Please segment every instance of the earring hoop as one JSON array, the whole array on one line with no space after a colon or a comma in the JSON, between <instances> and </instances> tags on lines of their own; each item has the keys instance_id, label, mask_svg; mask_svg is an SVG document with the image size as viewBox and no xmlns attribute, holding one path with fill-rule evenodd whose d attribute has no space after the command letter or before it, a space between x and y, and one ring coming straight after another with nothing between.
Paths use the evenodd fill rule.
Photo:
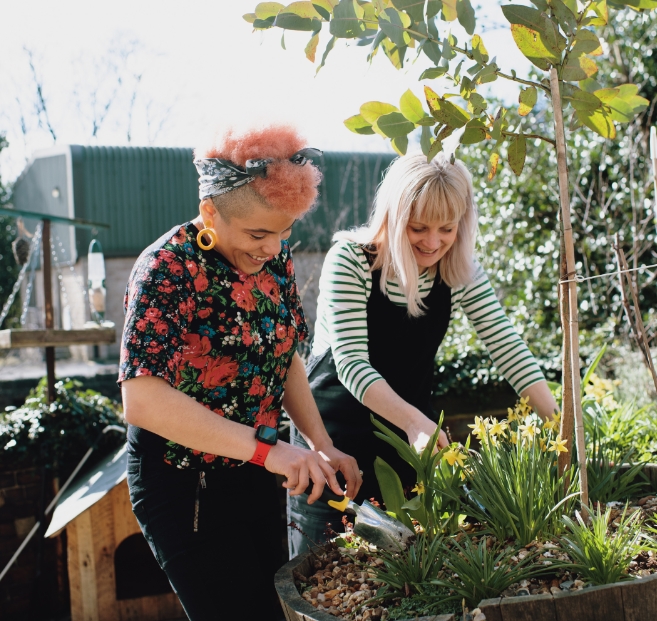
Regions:
<instances>
[{"instance_id":1,"label":"earring hoop","mask_svg":"<svg viewBox=\"0 0 657 621\"><path fill-rule=\"evenodd\" d=\"M203 250L209 250L213 249L217 242L217 235L213 228L205 227L197 234L197 243L199 247ZM204 234L210 237L211 241L209 244L205 244L203 240Z\"/></svg>"}]
</instances>

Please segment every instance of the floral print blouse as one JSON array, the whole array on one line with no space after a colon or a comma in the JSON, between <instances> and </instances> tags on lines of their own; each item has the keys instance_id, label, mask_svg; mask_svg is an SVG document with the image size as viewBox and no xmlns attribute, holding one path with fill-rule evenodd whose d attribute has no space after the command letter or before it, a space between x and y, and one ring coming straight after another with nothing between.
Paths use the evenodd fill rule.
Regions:
<instances>
[{"instance_id":1,"label":"floral print blouse","mask_svg":"<svg viewBox=\"0 0 657 621\"><path fill-rule=\"evenodd\" d=\"M283 241L281 252L255 274L247 274L235 268L216 250L202 251L195 240L198 230L191 222L175 228L144 251L135 264L126 290L125 307L126 317L122 341L119 382L142 375L158 376L220 416L257 428L261 425L276 427L279 419L286 376L298 343L307 337L307 329L296 284L291 253L287 241ZM191 467L209 469L242 463L232 459L200 452L165 440L163 459L181 469Z\"/></svg>"}]
</instances>

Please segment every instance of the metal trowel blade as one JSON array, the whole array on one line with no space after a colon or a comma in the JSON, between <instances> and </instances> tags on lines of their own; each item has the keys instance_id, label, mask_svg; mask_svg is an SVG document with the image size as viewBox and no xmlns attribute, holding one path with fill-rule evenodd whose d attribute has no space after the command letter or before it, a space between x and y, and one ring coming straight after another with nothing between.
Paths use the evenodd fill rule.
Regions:
<instances>
[{"instance_id":1,"label":"metal trowel blade","mask_svg":"<svg viewBox=\"0 0 657 621\"><path fill-rule=\"evenodd\" d=\"M352 502L350 508L355 511L356 515L354 522L354 533L370 543L374 544L379 548L385 549L391 552L399 552L407 549L415 539L415 534L406 526L366 500L359 506Z\"/></svg>"}]
</instances>

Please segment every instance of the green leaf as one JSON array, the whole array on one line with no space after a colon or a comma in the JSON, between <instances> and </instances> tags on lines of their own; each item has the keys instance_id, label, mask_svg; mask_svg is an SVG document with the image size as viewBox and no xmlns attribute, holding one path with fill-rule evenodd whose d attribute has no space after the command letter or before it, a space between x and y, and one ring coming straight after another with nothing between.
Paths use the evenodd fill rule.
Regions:
<instances>
[{"instance_id":1,"label":"green leaf","mask_svg":"<svg viewBox=\"0 0 657 621\"><path fill-rule=\"evenodd\" d=\"M638 96L638 86L631 84L626 84L614 89L602 89L593 93L598 97L609 107L611 119L618 122L629 122L633 120L635 116L647 108L649 101L642 97Z\"/></svg>"},{"instance_id":2,"label":"green leaf","mask_svg":"<svg viewBox=\"0 0 657 621\"><path fill-rule=\"evenodd\" d=\"M429 79L433 79L441 77L448 71L448 67L440 66L441 67L436 67L425 70L420 76L419 80Z\"/></svg>"},{"instance_id":3,"label":"green leaf","mask_svg":"<svg viewBox=\"0 0 657 621\"><path fill-rule=\"evenodd\" d=\"M390 104L376 101L370 101L361 105L360 109L360 113L367 122L373 125L381 116L396 112L399 112L398 108Z\"/></svg>"},{"instance_id":4,"label":"green leaf","mask_svg":"<svg viewBox=\"0 0 657 621\"><path fill-rule=\"evenodd\" d=\"M415 23L420 23L424 21L424 0L392 0L392 3L395 8L401 11L406 11Z\"/></svg>"},{"instance_id":5,"label":"green leaf","mask_svg":"<svg viewBox=\"0 0 657 621\"><path fill-rule=\"evenodd\" d=\"M533 8L520 5L508 5L502 6L502 10L508 22L512 24L522 25L536 31L542 31L544 27L544 21L542 12Z\"/></svg>"},{"instance_id":6,"label":"green leaf","mask_svg":"<svg viewBox=\"0 0 657 621\"><path fill-rule=\"evenodd\" d=\"M431 145L427 154L427 162L431 162L431 161L438 153L442 152L443 148L442 141L437 137Z\"/></svg>"},{"instance_id":7,"label":"green leaf","mask_svg":"<svg viewBox=\"0 0 657 621\"><path fill-rule=\"evenodd\" d=\"M474 58L478 63L482 64L486 64L489 59L489 55L481 37L478 35L474 35L471 42L472 52Z\"/></svg>"},{"instance_id":8,"label":"green leaf","mask_svg":"<svg viewBox=\"0 0 657 621\"><path fill-rule=\"evenodd\" d=\"M255 13L258 19L262 20L266 20L272 17L276 17L281 10L285 8L283 4L276 2L263 2L258 4L255 8Z\"/></svg>"},{"instance_id":9,"label":"green leaf","mask_svg":"<svg viewBox=\"0 0 657 621\"><path fill-rule=\"evenodd\" d=\"M564 32L573 33L577 31L577 18L575 14L578 11L573 12L562 0L550 0L550 3L554 11L554 13L560 25Z\"/></svg>"},{"instance_id":10,"label":"green leaf","mask_svg":"<svg viewBox=\"0 0 657 621\"><path fill-rule=\"evenodd\" d=\"M421 44L421 49L429 59L437 65L441 61L442 57L442 50L440 46L436 43L432 41L426 40ZM423 73L425 73L432 70L427 70ZM443 73L447 71L446 67Z\"/></svg>"},{"instance_id":11,"label":"green leaf","mask_svg":"<svg viewBox=\"0 0 657 621\"><path fill-rule=\"evenodd\" d=\"M583 55L576 58L572 57L569 57L566 64L563 69L561 78L566 81L582 81L596 74L598 70L597 64L591 59Z\"/></svg>"},{"instance_id":12,"label":"green leaf","mask_svg":"<svg viewBox=\"0 0 657 621\"><path fill-rule=\"evenodd\" d=\"M579 82L579 87L583 90L589 93L593 93L597 90L599 90L603 87L593 78L589 78Z\"/></svg>"},{"instance_id":13,"label":"green leaf","mask_svg":"<svg viewBox=\"0 0 657 621\"><path fill-rule=\"evenodd\" d=\"M470 120L470 116L466 111L443 98L439 97L433 90L425 85L425 95L430 111L434 118L444 124L452 128L458 128L462 127Z\"/></svg>"},{"instance_id":14,"label":"green leaf","mask_svg":"<svg viewBox=\"0 0 657 621\"><path fill-rule=\"evenodd\" d=\"M443 7L443 0L427 0L426 5L426 17L429 19L437 15Z\"/></svg>"},{"instance_id":15,"label":"green leaf","mask_svg":"<svg viewBox=\"0 0 657 621\"><path fill-rule=\"evenodd\" d=\"M494 178L497 172L499 163L500 157L499 153L493 152L489 158L488 167L488 171L487 180L490 181Z\"/></svg>"},{"instance_id":16,"label":"green leaf","mask_svg":"<svg viewBox=\"0 0 657 621\"><path fill-rule=\"evenodd\" d=\"M399 69L403 68L403 64L406 51L409 47L405 46L401 47L395 45L395 44L387 38L383 40L382 45L384 52L395 68Z\"/></svg>"},{"instance_id":17,"label":"green leaf","mask_svg":"<svg viewBox=\"0 0 657 621\"><path fill-rule=\"evenodd\" d=\"M243 19L249 23L253 24L257 18L257 15L254 13L243 14Z\"/></svg>"},{"instance_id":18,"label":"green leaf","mask_svg":"<svg viewBox=\"0 0 657 621\"><path fill-rule=\"evenodd\" d=\"M524 55L537 67L545 71L549 70L550 66L558 64L561 60L561 56L548 49L540 33L525 26L520 24L512 24L511 29L513 38L517 46Z\"/></svg>"},{"instance_id":19,"label":"green leaf","mask_svg":"<svg viewBox=\"0 0 657 621\"><path fill-rule=\"evenodd\" d=\"M549 8L548 3L546 0L531 0L533 4L537 6L538 9L542 11L547 12L548 8Z\"/></svg>"},{"instance_id":20,"label":"green leaf","mask_svg":"<svg viewBox=\"0 0 657 621\"><path fill-rule=\"evenodd\" d=\"M371 124L367 122L361 114L359 114L348 118L344 121L344 125L351 131L357 134L364 135L372 135L375 133L373 129Z\"/></svg>"},{"instance_id":21,"label":"green leaf","mask_svg":"<svg viewBox=\"0 0 657 621\"><path fill-rule=\"evenodd\" d=\"M511 139L508 148L508 161L510 166L514 173L518 176L520 175L524 167L526 159L526 137L521 134L519 135L514 135Z\"/></svg>"},{"instance_id":22,"label":"green leaf","mask_svg":"<svg viewBox=\"0 0 657 621\"><path fill-rule=\"evenodd\" d=\"M546 34L544 40L548 48L560 57L562 52L567 48L568 41L561 33L557 24L548 17L544 15L543 20L543 27L542 31Z\"/></svg>"},{"instance_id":23,"label":"green leaf","mask_svg":"<svg viewBox=\"0 0 657 621\"><path fill-rule=\"evenodd\" d=\"M421 102L409 88L402 96L400 99L400 111L409 121L415 124L430 125L434 124L433 118L427 115L424 110Z\"/></svg>"},{"instance_id":24,"label":"green leaf","mask_svg":"<svg viewBox=\"0 0 657 621\"><path fill-rule=\"evenodd\" d=\"M469 35L473 35L476 25L476 21L475 12L471 4L470 0L457 0L457 16L460 23Z\"/></svg>"},{"instance_id":25,"label":"green leaf","mask_svg":"<svg viewBox=\"0 0 657 621\"><path fill-rule=\"evenodd\" d=\"M468 100L468 109L474 116L478 116L487 109L488 105L486 99L482 96L475 92L471 94Z\"/></svg>"},{"instance_id":26,"label":"green leaf","mask_svg":"<svg viewBox=\"0 0 657 621\"><path fill-rule=\"evenodd\" d=\"M487 136L486 125L481 119L473 119L466 124L466 128L460 139L460 144L468 145L469 144L476 144L485 140Z\"/></svg>"},{"instance_id":27,"label":"green leaf","mask_svg":"<svg viewBox=\"0 0 657 621\"><path fill-rule=\"evenodd\" d=\"M403 509L411 511L415 511L419 509L422 505L422 499L421 495L417 495L410 500L406 502L402 507Z\"/></svg>"},{"instance_id":28,"label":"green leaf","mask_svg":"<svg viewBox=\"0 0 657 621\"><path fill-rule=\"evenodd\" d=\"M450 22L456 20L458 16L457 5L457 0L443 0L442 4L443 4L442 8L444 20Z\"/></svg>"},{"instance_id":29,"label":"green leaf","mask_svg":"<svg viewBox=\"0 0 657 621\"><path fill-rule=\"evenodd\" d=\"M316 58L316 51L318 46L319 40L319 33L314 33L306 46L305 50L305 54L307 58L310 62L314 63Z\"/></svg>"},{"instance_id":30,"label":"green leaf","mask_svg":"<svg viewBox=\"0 0 657 621\"><path fill-rule=\"evenodd\" d=\"M383 134L390 138L394 138L405 137L409 133L415 129L415 124L406 119L404 115L399 112L393 112L382 116L377 119L376 124Z\"/></svg>"},{"instance_id":31,"label":"green leaf","mask_svg":"<svg viewBox=\"0 0 657 621\"><path fill-rule=\"evenodd\" d=\"M608 15L607 0L600 0L592 4L590 8L597 16L597 18L588 20L589 25L601 26L605 26L608 22Z\"/></svg>"},{"instance_id":32,"label":"green leaf","mask_svg":"<svg viewBox=\"0 0 657 621\"><path fill-rule=\"evenodd\" d=\"M497 72L499 68L495 62L491 62L483 67L480 71L473 76L473 81L478 84L482 84L492 82L497 80Z\"/></svg>"},{"instance_id":33,"label":"green leaf","mask_svg":"<svg viewBox=\"0 0 657 621\"><path fill-rule=\"evenodd\" d=\"M356 0L340 0L339 4L334 7L333 18L330 23L330 33L337 38L359 38L363 36L366 30L366 25L361 21L364 16L364 10Z\"/></svg>"},{"instance_id":34,"label":"green leaf","mask_svg":"<svg viewBox=\"0 0 657 621\"><path fill-rule=\"evenodd\" d=\"M519 112L520 116L527 116L534 107L537 101L537 90L533 85L526 88L521 88L519 96Z\"/></svg>"},{"instance_id":35,"label":"green leaf","mask_svg":"<svg viewBox=\"0 0 657 621\"><path fill-rule=\"evenodd\" d=\"M271 28L274 26L275 17L273 16L265 20L258 19L254 20L253 25L254 29L259 30L263 30Z\"/></svg>"},{"instance_id":36,"label":"green leaf","mask_svg":"<svg viewBox=\"0 0 657 621\"><path fill-rule=\"evenodd\" d=\"M410 36L404 29L409 28L412 22L408 15L393 8L388 8L379 15L379 25L381 29L398 48L409 44L411 40Z\"/></svg>"},{"instance_id":37,"label":"green leaf","mask_svg":"<svg viewBox=\"0 0 657 621\"><path fill-rule=\"evenodd\" d=\"M397 137L391 139L391 145L395 151L398 155L403 156L406 154L408 147L408 137L405 135Z\"/></svg>"},{"instance_id":38,"label":"green leaf","mask_svg":"<svg viewBox=\"0 0 657 621\"><path fill-rule=\"evenodd\" d=\"M567 7L574 15L578 15L578 11L577 0L563 0L564 3Z\"/></svg>"},{"instance_id":39,"label":"green leaf","mask_svg":"<svg viewBox=\"0 0 657 621\"><path fill-rule=\"evenodd\" d=\"M318 32L322 25L321 16L314 7L311 1L298 1L292 3L284 9L278 13L274 25L283 29L301 31L311 31Z\"/></svg>"},{"instance_id":40,"label":"green leaf","mask_svg":"<svg viewBox=\"0 0 657 621\"><path fill-rule=\"evenodd\" d=\"M589 54L595 56L601 55L603 51L599 39L596 34L589 30L585 29L581 29L578 33L575 39L575 44L570 54L572 56L577 57L583 54Z\"/></svg>"},{"instance_id":41,"label":"green leaf","mask_svg":"<svg viewBox=\"0 0 657 621\"><path fill-rule=\"evenodd\" d=\"M576 110L576 118L584 125L585 125L604 138L615 138L616 134L616 129L609 113L602 109L590 111L586 110Z\"/></svg>"},{"instance_id":42,"label":"green leaf","mask_svg":"<svg viewBox=\"0 0 657 621\"><path fill-rule=\"evenodd\" d=\"M375 431L374 435L386 442L396 449L400 457L412 466L418 475L421 476L423 472L422 465L416 451L408 443L403 440L394 432L385 425L379 421L370 413L370 419L372 423L379 431Z\"/></svg>"},{"instance_id":43,"label":"green leaf","mask_svg":"<svg viewBox=\"0 0 657 621\"><path fill-rule=\"evenodd\" d=\"M327 44L320 64L316 71L316 75L323 66L324 66L328 55L333 48L337 37L331 37Z\"/></svg>"},{"instance_id":44,"label":"green leaf","mask_svg":"<svg viewBox=\"0 0 657 621\"><path fill-rule=\"evenodd\" d=\"M601 108L603 102L595 95L569 84L563 84L562 98L565 103L569 103L576 110L587 110L592 111Z\"/></svg>"},{"instance_id":45,"label":"green leaf","mask_svg":"<svg viewBox=\"0 0 657 621\"><path fill-rule=\"evenodd\" d=\"M427 126L423 126L421 132L421 136L420 143L421 149L424 155L427 156L431 147L432 140L431 137L431 128Z\"/></svg>"},{"instance_id":46,"label":"green leaf","mask_svg":"<svg viewBox=\"0 0 657 621\"><path fill-rule=\"evenodd\" d=\"M400 479L396 472L389 464L379 457L376 457L374 464L375 475L381 491L386 510L395 513L399 520L412 530L413 528L411 520L402 507L406 501Z\"/></svg>"},{"instance_id":47,"label":"green leaf","mask_svg":"<svg viewBox=\"0 0 657 621\"><path fill-rule=\"evenodd\" d=\"M318 13L328 22L331 18L334 8L338 2L337 0L312 0L313 5Z\"/></svg>"}]
</instances>

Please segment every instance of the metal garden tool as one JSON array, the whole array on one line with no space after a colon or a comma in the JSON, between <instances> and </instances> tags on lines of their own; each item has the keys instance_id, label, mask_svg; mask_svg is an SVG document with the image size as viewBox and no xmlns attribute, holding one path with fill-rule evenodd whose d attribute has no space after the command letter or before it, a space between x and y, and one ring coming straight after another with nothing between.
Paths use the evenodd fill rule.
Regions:
<instances>
[{"instance_id":1,"label":"metal garden tool","mask_svg":"<svg viewBox=\"0 0 657 621\"><path fill-rule=\"evenodd\" d=\"M320 500L326 502L329 506L343 513L347 512L356 516L354 523L354 533L370 543L392 552L398 552L409 547L415 539L415 534L406 526L366 500L360 506L346 496L340 496L331 491L326 484ZM305 492L309 494L312 490L312 482Z\"/></svg>"}]
</instances>

